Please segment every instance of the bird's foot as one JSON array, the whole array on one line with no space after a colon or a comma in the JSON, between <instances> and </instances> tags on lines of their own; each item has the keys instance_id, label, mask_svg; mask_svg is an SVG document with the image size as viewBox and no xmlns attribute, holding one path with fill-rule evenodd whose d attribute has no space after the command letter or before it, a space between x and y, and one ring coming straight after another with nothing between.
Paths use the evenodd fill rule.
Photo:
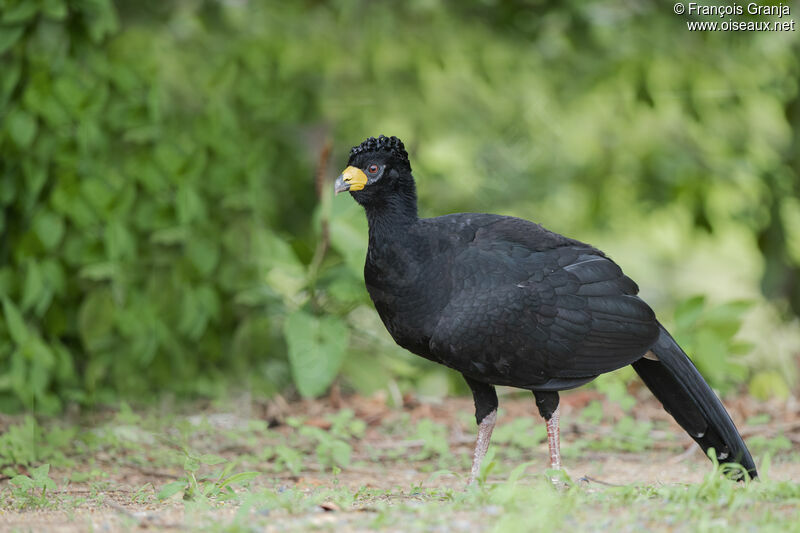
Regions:
<instances>
[{"instance_id":1,"label":"bird's foot","mask_svg":"<svg viewBox=\"0 0 800 533\"><path fill-rule=\"evenodd\" d=\"M549 480L556 489L563 490L569 487L571 485L567 472L559 465L551 464L551 467L545 472Z\"/></svg>"}]
</instances>

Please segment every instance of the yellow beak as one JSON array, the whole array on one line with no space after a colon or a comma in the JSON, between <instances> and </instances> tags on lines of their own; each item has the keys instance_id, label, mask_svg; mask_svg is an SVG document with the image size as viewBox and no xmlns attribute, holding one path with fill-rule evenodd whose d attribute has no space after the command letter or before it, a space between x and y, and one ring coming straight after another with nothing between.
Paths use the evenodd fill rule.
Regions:
<instances>
[{"instance_id":1,"label":"yellow beak","mask_svg":"<svg viewBox=\"0 0 800 533\"><path fill-rule=\"evenodd\" d=\"M365 187L368 178L362 170L352 166L348 166L336 180L334 184L334 189L336 194L346 191L356 191L361 190Z\"/></svg>"}]
</instances>

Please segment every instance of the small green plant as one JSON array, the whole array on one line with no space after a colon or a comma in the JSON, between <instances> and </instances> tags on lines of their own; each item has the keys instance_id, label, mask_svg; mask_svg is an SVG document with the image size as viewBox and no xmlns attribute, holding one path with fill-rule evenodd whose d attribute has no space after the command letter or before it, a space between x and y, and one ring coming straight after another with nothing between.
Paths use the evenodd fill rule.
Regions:
<instances>
[{"instance_id":1,"label":"small green plant","mask_svg":"<svg viewBox=\"0 0 800 533\"><path fill-rule=\"evenodd\" d=\"M601 423L605 415L602 403L597 400L592 400L586 407L581 410L579 417L582 421L596 425Z\"/></svg>"},{"instance_id":2,"label":"small green plant","mask_svg":"<svg viewBox=\"0 0 800 533\"><path fill-rule=\"evenodd\" d=\"M274 466L278 470L287 469L294 475L298 475L303 469L303 460L304 456L297 450L287 445L279 445L274 448L275 458Z\"/></svg>"},{"instance_id":3,"label":"small green plant","mask_svg":"<svg viewBox=\"0 0 800 533\"><path fill-rule=\"evenodd\" d=\"M654 441L650 434L653 427L653 423L649 421L636 421L631 416L625 415L615 425L610 434L590 441L589 448L599 450L609 450L635 452L642 451L652 447Z\"/></svg>"},{"instance_id":4,"label":"small green plant","mask_svg":"<svg viewBox=\"0 0 800 533\"><path fill-rule=\"evenodd\" d=\"M26 416L17 423L9 425L0 437L0 465L5 465L0 472L9 476L15 475L17 471L15 467L20 466L28 467L33 464L46 462L59 467L73 465L73 461L65 456L65 450L69 450L77 436L78 431L76 427L64 427L52 424L43 428L33 416Z\"/></svg>"},{"instance_id":5,"label":"small green plant","mask_svg":"<svg viewBox=\"0 0 800 533\"><path fill-rule=\"evenodd\" d=\"M508 423L498 425L495 430L492 439L492 444L506 444L525 451L529 450L545 440L547 436L545 425L533 417L514 418Z\"/></svg>"},{"instance_id":6,"label":"small green plant","mask_svg":"<svg viewBox=\"0 0 800 533\"><path fill-rule=\"evenodd\" d=\"M315 449L316 455L318 460L323 467L328 468L340 467L344 468L350 465L352 450L351 445L345 441L335 437L332 433L315 427L303 426L299 431L300 435L308 438L317 443Z\"/></svg>"},{"instance_id":7,"label":"small green plant","mask_svg":"<svg viewBox=\"0 0 800 533\"><path fill-rule=\"evenodd\" d=\"M11 479L12 493L15 503L21 508L42 508L49 505L48 490L56 490L56 482L49 477L50 464L45 464L29 470L30 476L24 475L17 475Z\"/></svg>"},{"instance_id":8,"label":"small green plant","mask_svg":"<svg viewBox=\"0 0 800 533\"><path fill-rule=\"evenodd\" d=\"M614 372L600 375L593 383L595 388L600 392L605 395L608 401L618 405L623 412L629 412L636 403L636 401L626 388L626 384L635 378L635 371L630 367L625 367Z\"/></svg>"},{"instance_id":9,"label":"small green plant","mask_svg":"<svg viewBox=\"0 0 800 533\"><path fill-rule=\"evenodd\" d=\"M747 440L749 446L755 456L768 454L773 455L778 455L782 453L790 452L793 448L791 440L782 434L768 438L763 435L754 435Z\"/></svg>"},{"instance_id":10,"label":"small green plant","mask_svg":"<svg viewBox=\"0 0 800 533\"><path fill-rule=\"evenodd\" d=\"M232 489L234 485L247 483L261 473L253 471L246 471L233 474L232 471L236 464L220 456L212 454L195 454L185 450L184 475L178 480L164 485L156 496L160 500L165 500L183 490L183 500L204 502L215 501L223 501L236 498L236 492ZM200 472L202 466L217 466L226 465L216 472L211 474L204 474Z\"/></svg>"},{"instance_id":11,"label":"small green plant","mask_svg":"<svg viewBox=\"0 0 800 533\"><path fill-rule=\"evenodd\" d=\"M149 482L148 482L138 488L131 496L131 503L142 505L149 502L152 496L154 489L153 485Z\"/></svg>"},{"instance_id":12,"label":"small green plant","mask_svg":"<svg viewBox=\"0 0 800 533\"><path fill-rule=\"evenodd\" d=\"M343 409L326 417L331 423L330 433L335 436L342 439L353 438L362 438L366 429L366 424L363 420L356 418L354 412L350 409Z\"/></svg>"},{"instance_id":13,"label":"small green plant","mask_svg":"<svg viewBox=\"0 0 800 533\"><path fill-rule=\"evenodd\" d=\"M422 446L419 452L413 455L412 459L416 460L427 459L436 456L445 457L450 455L450 451L448 442L447 429L444 425L436 423L429 419L421 419L417 425L414 438L422 441Z\"/></svg>"}]
</instances>

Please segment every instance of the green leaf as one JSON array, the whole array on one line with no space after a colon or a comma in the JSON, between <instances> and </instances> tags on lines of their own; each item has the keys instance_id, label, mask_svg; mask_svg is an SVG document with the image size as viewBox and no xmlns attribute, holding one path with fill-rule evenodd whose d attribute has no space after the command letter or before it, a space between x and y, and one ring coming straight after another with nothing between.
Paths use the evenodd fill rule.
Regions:
<instances>
[{"instance_id":1,"label":"green leaf","mask_svg":"<svg viewBox=\"0 0 800 533\"><path fill-rule=\"evenodd\" d=\"M47 291L39 264L34 259L28 260L22 294L22 300L20 305L24 313L32 308L43 298L47 297Z\"/></svg>"},{"instance_id":2,"label":"green leaf","mask_svg":"<svg viewBox=\"0 0 800 533\"><path fill-rule=\"evenodd\" d=\"M306 270L302 266L291 263L277 265L269 271L266 276L266 283L286 300L290 301L295 298L302 289L306 286L307 282Z\"/></svg>"},{"instance_id":3,"label":"green leaf","mask_svg":"<svg viewBox=\"0 0 800 533\"><path fill-rule=\"evenodd\" d=\"M351 271L359 278L363 276L363 267L366 253L367 239L367 223L360 208L356 203L351 201L340 208L338 202L342 201L337 199L334 203L336 208L333 213L333 217L330 221L330 238L332 247L342 255Z\"/></svg>"},{"instance_id":4,"label":"green leaf","mask_svg":"<svg viewBox=\"0 0 800 533\"><path fill-rule=\"evenodd\" d=\"M789 397L790 391L785 378L779 373L775 371L760 371L754 375L749 384L749 392L751 396L761 401L765 401L771 398L777 398L783 400Z\"/></svg>"},{"instance_id":5,"label":"green leaf","mask_svg":"<svg viewBox=\"0 0 800 533\"><path fill-rule=\"evenodd\" d=\"M111 280L116 276L118 270L116 264L109 262L101 262L90 264L82 268L79 272L80 277L88 280L97 281Z\"/></svg>"},{"instance_id":6,"label":"green leaf","mask_svg":"<svg viewBox=\"0 0 800 533\"><path fill-rule=\"evenodd\" d=\"M167 246L180 244L184 242L189 238L188 235L187 228L182 226L177 226L173 227L167 228L153 232L150 238L151 242L156 244L167 245Z\"/></svg>"},{"instance_id":7,"label":"green leaf","mask_svg":"<svg viewBox=\"0 0 800 533\"><path fill-rule=\"evenodd\" d=\"M270 231L257 231L254 235L260 260L266 265L275 266L285 266L289 268L302 267L302 266L291 246L287 241Z\"/></svg>"},{"instance_id":8,"label":"green leaf","mask_svg":"<svg viewBox=\"0 0 800 533\"><path fill-rule=\"evenodd\" d=\"M28 113L20 109L15 109L6 116L5 123L6 128L11 138L19 148L25 149L29 147L35 137L37 129L37 123L35 118Z\"/></svg>"},{"instance_id":9,"label":"green leaf","mask_svg":"<svg viewBox=\"0 0 800 533\"><path fill-rule=\"evenodd\" d=\"M516 483L520 480L527 469L537 463L531 461L530 462L526 462L515 467L509 475L507 481L510 483Z\"/></svg>"},{"instance_id":10,"label":"green leaf","mask_svg":"<svg viewBox=\"0 0 800 533\"><path fill-rule=\"evenodd\" d=\"M85 347L91 351L99 350L108 344L113 330L115 307L110 291L106 289L90 291L83 301L78 312L78 329Z\"/></svg>"},{"instance_id":11,"label":"green leaf","mask_svg":"<svg viewBox=\"0 0 800 533\"><path fill-rule=\"evenodd\" d=\"M63 218L57 214L51 211L42 211L33 219L33 227L36 234L43 246L48 250L54 249L60 242L64 234L65 226Z\"/></svg>"},{"instance_id":12,"label":"green leaf","mask_svg":"<svg viewBox=\"0 0 800 533\"><path fill-rule=\"evenodd\" d=\"M169 498L186 488L186 481L175 481L164 485L158 493L156 497L160 500L164 500Z\"/></svg>"},{"instance_id":13,"label":"green leaf","mask_svg":"<svg viewBox=\"0 0 800 533\"><path fill-rule=\"evenodd\" d=\"M199 468L201 464L199 458L193 455L187 455L187 456L184 462L184 470L188 472L196 472Z\"/></svg>"},{"instance_id":14,"label":"green leaf","mask_svg":"<svg viewBox=\"0 0 800 533\"><path fill-rule=\"evenodd\" d=\"M352 452L352 447L347 442L337 439L330 443L330 451L333 462L337 465L344 468L350 465Z\"/></svg>"},{"instance_id":15,"label":"green leaf","mask_svg":"<svg viewBox=\"0 0 800 533\"><path fill-rule=\"evenodd\" d=\"M358 356L351 357L347 358L343 364L341 372L351 386L358 392L366 396L370 396L381 389L385 389L394 376L381 362L379 358L373 357L366 353L358 353Z\"/></svg>"},{"instance_id":16,"label":"green leaf","mask_svg":"<svg viewBox=\"0 0 800 533\"><path fill-rule=\"evenodd\" d=\"M730 363L727 356L727 345L724 338L722 338L712 330L708 329L704 329L699 331L696 337L695 352L692 356L701 373L717 386L724 384L729 370L728 366Z\"/></svg>"},{"instance_id":17,"label":"green leaf","mask_svg":"<svg viewBox=\"0 0 800 533\"><path fill-rule=\"evenodd\" d=\"M300 394L306 397L314 397L324 392L335 378L344 358L349 338L349 330L343 321L335 317L317 317L300 310L288 315L284 325L284 332L288 346L288 353L294 381Z\"/></svg>"},{"instance_id":18,"label":"green leaf","mask_svg":"<svg viewBox=\"0 0 800 533\"><path fill-rule=\"evenodd\" d=\"M113 261L130 258L135 254L136 246L135 240L133 236L128 230L122 222L116 220L111 222L106 226L104 234L104 240L107 256Z\"/></svg>"},{"instance_id":19,"label":"green leaf","mask_svg":"<svg viewBox=\"0 0 800 533\"><path fill-rule=\"evenodd\" d=\"M234 474L224 479L220 484L221 489L231 485L233 485L245 483L254 479L260 475L260 472L254 471L247 471Z\"/></svg>"},{"instance_id":20,"label":"green leaf","mask_svg":"<svg viewBox=\"0 0 800 533\"><path fill-rule=\"evenodd\" d=\"M0 54L2 54L15 44L23 34L24 30L24 26L4 26L0 25Z\"/></svg>"},{"instance_id":21,"label":"green leaf","mask_svg":"<svg viewBox=\"0 0 800 533\"><path fill-rule=\"evenodd\" d=\"M225 458L217 455L211 454L203 454L197 458L199 462L205 465L213 466L219 464L227 462Z\"/></svg>"},{"instance_id":22,"label":"green leaf","mask_svg":"<svg viewBox=\"0 0 800 533\"><path fill-rule=\"evenodd\" d=\"M231 349L231 356L241 361L248 361L255 360L268 349L273 342L273 334L271 326L271 322L268 317L255 315L242 321L235 331L233 337Z\"/></svg>"},{"instance_id":23,"label":"green leaf","mask_svg":"<svg viewBox=\"0 0 800 533\"><path fill-rule=\"evenodd\" d=\"M54 20L63 20L66 16L68 12L67 7L64 0L43 0L42 7L42 14L45 16Z\"/></svg>"},{"instance_id":24,"label":"green leaf","mask_svg":"<svg viewBox=\"0 0 800 533\"><path fill-rule=\"evenodd\" d=\"M31 0L23 0L13 7L5 10L2 17L2 22L5 24L11 24L24 23L36 15L39 9L39 3Z\"/></svg>"},{"instance_id":25,"label":"green leaf","mask_svg":"<svg viewBox=\"0 0 800 533\"><path fill-rule=\"evenodd\" d=\"M114 199L115 193L108 180L96 177L80 180L80 187L82 196L89 204L93 208L97 211L105 211L110 208Z\"/></svg>"},{"instance_id":26,"label":"green leaf","mask_svg":"<svg viewBox=\"0 0 800 533\"><path fill-rule=\"evenodd\" d=\"M675 321L678 328L684 329L695 323L702 313L707 298L703 295L697 295L679 303L674 312Z\"/></svg>"},{"instance_id":27,"label":"green leaf","mask_svg":"<svg viewBox=\"0 0 800 533\"><path fill-rule=\"evenodd\" d=\"M202 198L194 188L187 185L182 185L177 192L176 205L176 210L178 217L178 221L182 224L187 224L195 220L201 219L205 217L205 206Z\"/></svg>"},{"instance_id":28,"label":"green leaf","mask_svg":"<svg viewBox=\"0 0 800 533\"><path fill-rule=\"evenodd\" d=\"M83 85L73 78L64 76L59 76L53 84L53 92L55 97L62 107L66 111L76 118L80 118L80 114L86 98L88 97L86 89Z\"/></svg>"},{"instance_id":29,"label":"green leaf","mask_svg":"<svg viewBox=\"0 0 800 533\"><path fill-rule=\"evenodd\" d=\"M29 336L29 331L18 309L10 299L4 297L3 302L3 306L7 329L13 341L19 345L25 344Z\"/></svg>"},{"instance_id":30,"label":"green leaf","mask_svg":"<svg viewBox=\"0 0 800 533\"><path fill-rule=\"evenodd\" d=\"M15 287L15 281L16 277L14 273L10 267L4 267L0 269L0 298L5 297L10 294L13 287Z\"/></svg>"},{"instance_id":31,"label":"green leaf","mask_svg":"<svg viewBox=\"0 0 800 533\"><path fill-rule=\"evenodd\" d=\"M25 475L18 475L13 477L10 481L11 484L24 490L36 487L34 481L29 477Z\"/></svg>"},{"instance_id":32,"label":"green leaf","mask_svg":"<svg viewBox=\"0 0 800 533\"><path fill-rule=\"evenodd\" d=\"M713 329L723 338L728 339L732 338L740 328L743 316L753 307L753 302L746 300L734 300L736 301L727 302L711 309L704 315L703 320L704 324Z\"/></svg>"},{"instance_id":33,"label":"green leaf","mask_svg":"<svg viewBox=\"0 0 800 533\"><path fill-rule=\"evenodd\" d=\"M99 42L108 35L117 31L119 25L115 9L111 0L94 0L90 2L83 2L83 10L88 23L88 27L90 36L95 43Z\"/></svg>"},{"instance_id":34,"label":"green leaf","mask_svg":"<svg viewBox=\"0 0 800 533\"><path fill-rule=\"evenodd\" d=\"M50 464L44 464L37 467L30 469L30 473L31 477L34 481L40 481L48 477L50 468Z\"/></svg>"},{"instance_id":35,"label":"green leaf","mask_svg":"<svg viewBox=\"0 0 800 533\"><path fill-rule=\"evenodd\" d=\"M6 62L1 70L0 68L0 108L4 107L7 100L18 84L22 73L21 61L17 61L3 60ZM0 35L2 35L2 27L0 27Z\"/></svg>"},{"instance_id":36,"label":"green leaf","mask_svg":"<svg viewBox=\"0 0 800 533\"><path fill-rule=\"evenodd\" d=\"M175 143L165 142L157 145L153 154L155 161L170 180L174 180L177 175L180 174L181 169L184 165L188 155L182 151ZM180 197L190 191L183 190L178 193L177 203L186 202L187 198Z\"/></svg>"},{"instance_id":37,"label":"green leaf","mask_svg":"<svg viewBox=\"0 0 800 533\"><path fill-rule=\"evenodd\" d=\"M197 269L200 274L204 276L210 275L219 261L220 251L216 243L211 240L196 236L189 239L186 245L186 252L187 256L191 262Z\"/></svg>"}]
</instances>

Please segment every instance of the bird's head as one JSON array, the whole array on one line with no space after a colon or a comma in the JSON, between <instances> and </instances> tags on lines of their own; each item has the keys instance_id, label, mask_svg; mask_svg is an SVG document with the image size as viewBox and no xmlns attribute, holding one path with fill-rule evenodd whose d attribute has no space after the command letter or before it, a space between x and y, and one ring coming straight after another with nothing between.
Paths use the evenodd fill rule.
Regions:
<instances>
[{"instance_id":1,"label":"bird's head","mask_svg":"<svg viewBox=\"0 0 800 533\"><path fill-rule=\"evenodd\" d=\"M401 140L394 136L388 137L382 135L377 138L371 137L351 149L347 167L335 181L334 188L336 193L349 191L356 201L363 205L367 205L375 199L398 193L411 193L415 197L414 185L408 155Z\"/></svg>"}]
</instances>

